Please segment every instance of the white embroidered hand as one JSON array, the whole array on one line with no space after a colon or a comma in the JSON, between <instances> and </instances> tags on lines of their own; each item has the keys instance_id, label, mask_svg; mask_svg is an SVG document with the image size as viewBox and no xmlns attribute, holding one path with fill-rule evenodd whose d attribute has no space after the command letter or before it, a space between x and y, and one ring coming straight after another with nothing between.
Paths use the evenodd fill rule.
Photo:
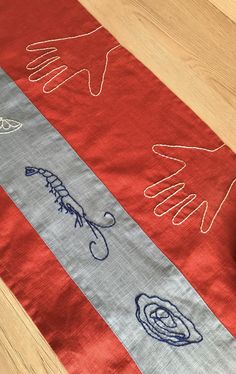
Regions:
<instances>
[{"instance_id":1,"label":"white embroidered hand","mask_svg":"<svg viewBox=\"0 0 236 374\"><path fill-rule=\"evenodd\" d=\"M225 201L228 197L232 188L236 181L236 155L230 152L224 144L214 149L209 149L197 147L181 146L173 145L157 144L153 146L153 152L163 158L171 160L181 166L168 176L161 179L146 188L143 195L148 198L155 198L158 202L154 209L154 214L160 218L172 210L176 211L172 218L173 225L181 225L193 215L197 211L201 208L203 212L200 225L200 232L207 233L211 228ZM171 165L167 162L166 165Z\"/></svg>"},{"instance_id":2,"label":"white embroidered hand","mask_svg":"<svg viewBox=\"0 0 236 374\"><path fill-rule=\"evenodd\" d=\"M49 94L73 78L82 73L87 75L88 88L91 95L96 96L100 95L102 91L108 63L109 54L120 45L114 45L114 40L107 38L101 26L90 32L74 36L48 40L33 43L27 46L26 51L39 55L26 66L27 70L33 71L29 76L30 82L36 82L45 78L45 82L43 86L43 92Z\"/></svg>"}]
</instances>

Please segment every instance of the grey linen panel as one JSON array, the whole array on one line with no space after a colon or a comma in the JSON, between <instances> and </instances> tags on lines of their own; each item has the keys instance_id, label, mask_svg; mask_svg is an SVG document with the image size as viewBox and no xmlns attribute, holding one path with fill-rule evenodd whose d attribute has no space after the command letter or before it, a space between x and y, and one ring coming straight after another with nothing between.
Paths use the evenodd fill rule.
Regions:
<instances>
[{"instance_id":1,"label":"grey linen panel","mask_svg":"<svg viewBox=\"0 0 236 374\"><path fill-rule=\"evenodd\" d=\"M146 374L159 373L169 374L176 373L211 373L228 374L236 372L234 361L236 353L235 340L214 315L185 278L144 233L141 229L130 217L103 184L73 150L64 139L32 104L4 72L0 69L0 116L21 122L23 126L16 131L0 136L0 183L14 202L51 250L67 272L93 305L123 344L142 372ZM134 299L140 294L155 295L174 304L183 315L193 322L203 339L197 343L177 346L156 339L146 324L146 330L138 319L136 313L138 301ZM45 185L46 180L40 173L26 177L24 168L30 166L49 170L62 180L70 194L83 208L90 220L102 225L108 224L111 219L108 215L104 217L104 212L111 212L117 221L112 227L100 229L106 240L95 230L97 245L92 245L93 250L100 259L104 257L105 240L109 249L109 255L102 262L94 258L88 244L95 239L95 235L88 224L74 228L75 216L69 213L58 212L58 204L54 203L55 197ZM144 302L149 299L143 295Z\"/></svg>"}]
</instances>

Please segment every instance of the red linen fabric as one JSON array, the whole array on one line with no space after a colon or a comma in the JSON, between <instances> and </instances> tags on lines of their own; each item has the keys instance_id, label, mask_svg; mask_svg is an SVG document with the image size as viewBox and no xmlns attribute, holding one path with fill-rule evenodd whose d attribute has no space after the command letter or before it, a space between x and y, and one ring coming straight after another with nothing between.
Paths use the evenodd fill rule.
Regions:
<instances>
[{"instance_id":1,"label":"red linen fabric","mask_svg":"<svg viewBox=\"0 0 236 374\"><path fill-rule=\"evenodd\" d=\"M14 293L69 372L78 374L99 373L117 373L136 374L140 372L122 344L79 289L67 274L51 252L36 232L12 202L5 192L0 187L0 199L1 203L0 216L1 227L0 236L0 251L1 255L0 268L0 275L7 285Z\"/></svg>"},{"instance_id":2,"label":"red linen fabric","mask_svg":"<svg viewBox=\"0 0 236 374\"><path fill-rule=\"evenodd\" d=\"M23 1L16 0L4 2L5 12L0 13L1 33L0 63L4 69L45 116L66 139L136 221L163 252L181 271L219 319L235 335L235 323L235 256L236 244L235 240L236 158L235 154L225 146L221 147L221 141L202 121L150 72L123 48L116 48L110 53L105 78L102 86L102 69L105 65L107 51L116 46L117 42L107 31L98 29L96 44L88 35L86 44L79 39L71 39L55 52L62 59L54 66L68 66L73 74L84 67L92 71L89 75L87 70L60 86L60 77L46 84L50 76L50 65L31 76L35 62L40 63L42 51L37 51L33 43L44 40L68 37L92 31L100 25L74 0L46 1ZM45 77L33 83L28 80L29 75L34 81L42 76L42 71ZM180 190L168 200L170 193Z\"/></svg>"}]
</instances>

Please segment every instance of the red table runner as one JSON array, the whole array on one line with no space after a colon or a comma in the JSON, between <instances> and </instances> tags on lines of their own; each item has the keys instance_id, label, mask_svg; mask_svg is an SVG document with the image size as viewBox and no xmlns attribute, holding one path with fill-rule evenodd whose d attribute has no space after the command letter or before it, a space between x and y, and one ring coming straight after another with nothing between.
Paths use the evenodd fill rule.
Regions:
<instances>
[{"instance_id":1,"label":"red table runner","mask_svg":"<svg viewBox=\"0 0 236 374\"><path fill-rule=\"evenodd\" d=\"M3 69L102 182L131 217L162 252L183 274L217 318L231 334L235 335L235 249L236 155L178 98L161 82L126 50L101 26L97 23L77 1L19 1L2 1L3 10L0 14L1 34L0 62ZM70 372L81 373L118 372L131 373L139 371L123 346L83 294L66 273L45 244L9 199L2 189L0 194L2 227L0 248L1 258L1 274L8 286L12 289ZM51 305L46 303L50 294Z\"/></svg>"}]
</instances>

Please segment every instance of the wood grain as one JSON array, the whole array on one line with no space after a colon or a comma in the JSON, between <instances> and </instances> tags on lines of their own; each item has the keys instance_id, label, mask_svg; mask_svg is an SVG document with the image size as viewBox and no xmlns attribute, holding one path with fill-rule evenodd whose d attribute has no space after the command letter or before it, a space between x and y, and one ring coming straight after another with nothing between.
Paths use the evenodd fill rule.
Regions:
<instances>
[{"instance_id":1,"label":"wood grain","mask_svg":"<svg viewBox=\"0 0 236 374\"><path fill-rule=\"evenodd\" d=\"M233 21L236 22L236 1L234 0L210 0L210 2L214 5L221 11L226 15Z\"/></svg>"},{"instance_id":2,"label":"wood grain","mask_svg":"<svg viewBox=\"0 0 236 374\"><path fill-rule=\"evenodd\" d=\"M48 344L42 336L37 328L26 313L14 296L6 286L0 278L0 374L25 374L29 373L36 374L65 374L66 371Z\"/></svg>"},{"instance_id":3,"label":"wood grain","mask_svg":"<svg viewBox=\"0 0 236 374\"><path fill-rule=\"evenodd\" d=\"M236 151L236 28L236 0L111 0L79 0L83 5L131 52L151 70L216 132L226 144ZM0 281L0 374L49 373L58 374L66 372L51 349L17 301L4 284Z\"/></svg>"}]
</instances>

